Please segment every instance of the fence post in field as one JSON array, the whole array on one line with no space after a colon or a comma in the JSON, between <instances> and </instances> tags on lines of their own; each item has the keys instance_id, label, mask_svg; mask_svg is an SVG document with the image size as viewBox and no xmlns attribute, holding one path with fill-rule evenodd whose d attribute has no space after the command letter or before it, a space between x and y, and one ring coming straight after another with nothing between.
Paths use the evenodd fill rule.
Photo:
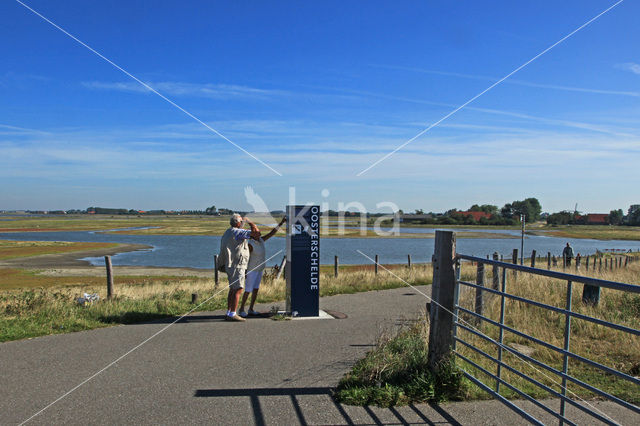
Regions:
<instances>
[{"instance_id":1,"label":"fence post in field","mask_svg":"<svg viewBox=\"0 0 640 426\"><path fill-rule=\"evenodd\" d=\"M107 279L107 299L110 300L112 299L114 291L114 284L112 267L111 256L105 256L106 275Z\"/></svg>"},{"instance_id":2,"label":"fence post in field","mask_svg":"<svg viewBox=\"0 0 640 426\"><path fill-rule=\"evenodd\" d=\"M602 257L600 257L599 262L599 269L601 272L602 268ZM594 267L595 269L595 266Z\"/></svg>"},{"instance_id":3,"label":"fence post in field","mask_svg":"<svg viewBox=\"0 0 640 426\"><path fill-rule=\"evenodd\" d=\"M493 265L492 270L492 287L493 289L498 290L500 287L499 266ZM494 262L499 260L499 255L496 251L493 254L493 258Z\"/></svg>"},{"instance_id":4,"label":"fence post in field","mask_svg":"<svg viewBox=\"0 0 640 426\"><path fill-rule=\"evenodd\" d=\"M613 263L614 259L612 257L610 260L610 270L613 270Z\"/></svg>"},{"instance_id":5,"label":"fence post in field","mask_svg":"<svg viewBox=\"0 0 640 426\"><path fill-rule=\"evenodd\" d=\"M536 254L537 254L536 250L533 250L531 256L531 267L535 267L536 263Z\"/></svg>"},{"instance_id":6,"label":"fence post in field","mask_svg":"<svg viewBox=\"0 0 640 426\"><path fill-rule=\"evenodd\" d=\"M547 269L550 270L551 268L551 254L549 251L547 254Z\"/></svg>"},{"instance_id":7,"label":"fence post in field","mask_svg":"<svg viewBox=\"0 0 640 426\"><path fill-rule=\"evenodd\" d=\"M515 265L519 264L518 263L518 249L513 249L512 256L512 263ZM517 271L515 270L513 270L513 277L516 278L517 276Z\"/></svg>"},{"instance_id":8,"label":"fence post in field","mask_svg":"<svg viewBox=\"0 0 640 426\"><path fill-rule=\"evenodd\" d=\"M456 273L456 242L455 233L448 231L436 231L433 264L432 302L430 312L430 322L428 356L428 368L436 374L444 364L449 361L454 344L454 313L457 290Z\"/></svg>"},{"instance_id":9,"label":"fence post in field","mask_svg":"<svg viewBox=\"0 0 640 426\"><path fill-rule=\"evenodd\" d=\"M588 254L585 260L585 266L587 272L589 269L589 263L590 257Z\"/></svg>"},{"instance_id":10,"label":"fence post in field","mask_svg":"<svg viewBox=\"0 0 640 426\"><path fill-rule=\"evenodd\" d=\"M627 255L625 258L624 267L627 268L628 266L629 261L629 257Z\"/></svg>"},{"instance_id":11,"label":"fence post in field","mask_svg":"<svg viewBox=\"0 0 640 426\"><path fill-rule=\"evenodd\" d=\"M552 256L553 266L556 267L558 262L556 256L554 255Z\"/></svg>"},{"instance_id":12,"label":"fence post in field","mask_svg":"<svg viewBox=\"0 0 640 426\"><path fill-rule=\"evenodd\" d=\"M408 269L411 269L411 256L412 255L408 254Z\"/></svg>"},{"instance_id":13,"label":"fence post in field","mask_svg":"<svg viewBox=\"0 0 640 426\"><path fill-rule=\"evenodd\" d=\"M483 315L483 292L481 288L476 288L475 303L475 312L480 315ZM485 265L482 263L478 263L477 266L476 285L483 287L485 286ZM475 317L474 321L476 325L480 325L482 319Z\"/></svg>"},{"instance_id":14,"label":"fence post in field","mask_svg":"<svg viewBox=\"0 0 640 426\"><path fill-rule=\"evenodd\" d=\"M192 297L191 304L196 304L198 301L198 293L192 293Z\"/></svg>"},{"instance_id":15,"label":"fence post in field","mask_svg":"<svg viewBox=\"0 0 640 426\"><path fill-rule=\"evenodd\" d=\"M285 254L281 263L277 274L276 279L280 279L280 278L284 273L284 272L286 265L286 256Z\"/></svg>"},{"instance_id":16,"label":"fence post in field","mask_svg":"<svg viewBox=\"0 0 640 426\"><path fill-rule=\"evenodd\" d=\"M594 286L585 284L583 288L582 298L582 302L586 304L597 305L599 304L601 290L599 286Z\"/></svg>"},{"instance_id":17,"label":"fence post in field","mask_svg":"<svg viewBox=\"0 0 640 426\"><path fill-rule=\"evenodd\" d=\"M576 257L575 262L576 260L575 268L577 272L580 268L581 260L581 256L579 253Z\"/></svg>"},{"instance_id":18,"label":"fence post in field","mask_svg":"<svg viewBox=\"0 0 640 426\"><path fill-rule=\"evenodd\" d=\"M562 257L563 259L563 269L566 269L567 263L567 258L565 254L563 253Z\"/></svg>"},{"instance_id":19,"label":"fence post in field","mask_svg":"<svg viewBox=\"0 0 640 426\"><path fill-rule=\"evenodd\" d=\"M338 278L339 274L339 259L337 255L335 255L334 258L334 277L337 278Z\"/></svg>"},{"instance_id":20,"label":"fence post in field","mask_svg":"<svg viewBox=\"0 0 640 426\"><path fill-rule=\"evenodd\" d=\"M375 275L378 275L378 271L379 259L378 255L375 255Z\"/></svg>"},{"instance_id":21,"label":"fence post in field","mask_svg":"<svg viewBox=\"0 0 640 426\"><path fill-rule=\"evenodd\" d=\"M218 261L218 255L214 255L214 281L216 288L219 284L219 280Z\"/></svg>"}]
</instances>

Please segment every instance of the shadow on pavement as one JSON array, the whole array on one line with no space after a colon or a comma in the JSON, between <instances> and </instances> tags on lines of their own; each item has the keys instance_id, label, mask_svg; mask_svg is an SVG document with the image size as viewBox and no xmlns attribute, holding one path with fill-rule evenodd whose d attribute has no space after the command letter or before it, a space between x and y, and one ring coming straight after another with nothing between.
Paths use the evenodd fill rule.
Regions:
<instances>
[{"instance_id":1,"label":"shadow on pavement","mask_svg":"<svg viewBox=\"0 0 640 426\"><path fill-rule=\"evenodd\" d=\"M298 420L300 424L304 425L308 424L303 414L297 398L297 396L310 395L328 395L333 402L332 393L332 389L328 387L307 387L303 388L269 388L247 389L210 389L196 390L194 397L249 397L250 399L256 425L265 425L265 418L260 403L259 397L272 396L289 396ZM334 401L334 405L341 415L349 425L354 425L354 423L342 406Z\"/></svg>"},{"instance_id":2,"label":"shadow on pavement","mask_svg":"<svg viewBox=\"0 0 640 426\"><path fill-rule=\"evenodd\" d=\"M333 389L329 387L299 387L295 388L265 388L243 389L201 389L195 391L194 397L226 398L235 397L249 397L256 425L265 425L266 421L259 397L282 396L288 396L291 403L299 424L305 425L309 424L300 405L298 397L308 395L325 395L329 397L346 424L351 425L356 424L346 411L344 407L332 398ZM384 422L379 415L385 413L376 408L378 415L370 406L358 407L365 411L369 419L363 423L360 419L357 424L373 424L377 425L388 424L395 424L404 425L415 424L415 420L409 421L394 407L387 408L388 412L392 414L397 420L390 423L388 418ZM444 424L458 426L462 425L452 415L439 405L433 403L428 405L445 421L440 420L435 422L429 419L426 414L413 404L408 406L420 420L419 423L430 425Z\"/></svg>"}]
</instances>

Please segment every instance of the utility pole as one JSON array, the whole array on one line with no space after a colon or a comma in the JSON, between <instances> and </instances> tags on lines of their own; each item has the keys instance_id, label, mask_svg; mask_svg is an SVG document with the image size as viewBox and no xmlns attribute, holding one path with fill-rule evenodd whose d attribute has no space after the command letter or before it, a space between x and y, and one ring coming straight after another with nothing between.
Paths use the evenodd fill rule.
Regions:
<instances>
[{"instance_id":1,"label":"utility pole","mask_svg":"<svg viewBox=\"0 0 640 426\"><path fill-rule=\"evenodd\" d=\"M521 243L520 260L520 264L523 265L524 263L524 245L525 225L525 220L526 216L523 214L520 215L521 227Z\"/></svg>"}]
</instances>

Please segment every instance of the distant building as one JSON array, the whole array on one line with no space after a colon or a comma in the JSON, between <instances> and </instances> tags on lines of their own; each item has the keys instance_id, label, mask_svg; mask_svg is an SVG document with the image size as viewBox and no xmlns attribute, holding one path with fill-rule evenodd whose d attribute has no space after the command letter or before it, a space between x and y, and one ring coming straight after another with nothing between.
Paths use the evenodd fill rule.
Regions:
<instances>
[{"instance_id":1,"label":"distant building","mask_svg":"<svg viewBox=\"0 0 640 426\"><path fill-rule=\"evenodd\" d=\"M587 214L585 218L585 223L589 225L594 225L609 224L609 214Z\"/></svg>"},{"instance_id":2,"label":"distant building","mask_svg":"<svg viewBox=\"0 0 640 426\"><path fill-rule=\"evenodd\" d=\"M400 216L399 214L400 220L400 222L417 222L425 220L432 219L433 216L430 214L401 214Z\"/></svg>"}]
</instances>

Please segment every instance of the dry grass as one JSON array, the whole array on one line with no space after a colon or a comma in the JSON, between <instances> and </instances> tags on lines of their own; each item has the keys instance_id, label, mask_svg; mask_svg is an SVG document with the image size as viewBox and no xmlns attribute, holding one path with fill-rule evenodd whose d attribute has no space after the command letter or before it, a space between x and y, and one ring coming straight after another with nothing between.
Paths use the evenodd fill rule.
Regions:
<instances>
[{"instance_id":1,"label":"dry grass","mask_svg":"<svg viewBox=\"0 0 640 426\"><path fill-rule=\"evenodd\" d=\"M570 351L584 357L633 376L640 376L640 337L605 327L580 319L572 318L571 325ZM640 295L602 288L600 305L594 306L582 302L583 285L575 282L572 289L572 311L636 329L640 329ZM562 349L564 342L565 315L506 298L505 324ZM560 308L566 307L567 283L563 281L521 273L515 278L510 270L507 275L507 292ZM623 399L637 403L640 399L640 390L637 386L571 358L569 362L569 374ZM532 357L557 369L562 369L563 357L560 353L506 331L503 342L508 345L523 345L529 348ZM591 269L588 273L583 269L579 273L611 281L638 284L640 276L640 262L634 262L627 268L601 271ZM559 391L558 377L533 366L504 351L504 361L535 379ZM503 369L504 378L536 397L549 397L548 393L534 386ZM459 336L494 356L498 354L496 346L485 341L464 330L459 330ZM501 297L488 297L485 307L485 315L495 321L500 319ZM459 344L458 350L489 370L495 372L496 364ZM461 295L461 306L474 310L475 289L466 289ZM499 337L498 327L485 323L477 327L496 341ZM592 396L589 392L571 383L568 389L580 396ZM502 391L507 396L515 398L516 394L503 386ZM487 384L494 386L493 380L481 375ZM473 321L469 315L460 315L467 322ZM467 365L470 372L474 368Z\"/></svg>"},{"instance_id":2,"label":"dry grass","mask_svg":"<svg viewBox=\"0 0 640 426\"><path fill-rule=\"evenodd\" d=\"M190 303L192 293L198 293L200 302L208 301L197 310L222 310L226 304L228 282L225 274L221 274L219 286L215 287L212 278L184 277L115 277L115 299L109 302L104 301L106 290L103 277L60 277L42 276L16 269L0 269L0 281L12 280L21 282L21 289L0 291L0 341L13 340L29 337L102 327L112 324L131 323L184 314L196 307ZM404 286L403 280L419 285L431 283L431 266L416 265L410 270L404 266L394 265L390 266L397 278L382 271L376 276L371 267L341 267L339 279L334 277L331 268L321 267L321 296L392 288ZM263 280L257 303L282 302L285 298L285 280L281 278L277 280L267 276ZM103 300L90 306L81 307L74 301L84 293L97 293ZM53 279L57 285L51 285Z\"/></svg>"}]
</instances>

